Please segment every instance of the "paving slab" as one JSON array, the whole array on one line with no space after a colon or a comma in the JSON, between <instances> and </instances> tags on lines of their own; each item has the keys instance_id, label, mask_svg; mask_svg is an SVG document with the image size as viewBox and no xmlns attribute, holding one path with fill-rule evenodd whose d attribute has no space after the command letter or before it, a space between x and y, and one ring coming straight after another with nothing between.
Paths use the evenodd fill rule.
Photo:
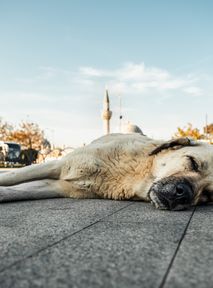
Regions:
<instances>
[{"instance_id":1,"label":"paving slab","mask_svg":"<svg viewBox=\"0 0 213 288\"><path fill-rule=\"evenodd\" d=\"M56 243L48 246L48 243L54 236L55 229L52 234L48 232L51 236L46 242L47 247L39 251L31 250L32 255L21 259L9 267L4 269L0 274L0 282L3 288L12 287L60 287L95 287L159 287L162 283L163 279L176 252L192 214L193 210L179 212L161 211L155 209L150 204L139 202L138 203L95 200L88 201L93 209L86 207L82 203L82 199L72 204L67 204L65 199L64 205L71 205L73 209L64 210L60 210L61 214L50 213L48 208L44 209L42 214L36 214L37 218L46 217L46 222L54 225L54 219L56 216L56 224L61 220L63 228L62 233L69 235ZM80 208L82 204L85 209L90 211L87 215L89 225L75 233L71 234L73 227L65 222L74 222L77 216L78 222L85 218L79 215L86 213ZM41 229L34 233L39 239L39 234L42 234L44 229L48 230L48 226L44 225ZM38 229L40 221L38 220L34 222ZM34 240L31 236L28 246ZM71 214L69 216L69 211L73 211L76 215ZM99 217L102 210L104 218ZM40 246L45 237L41 237ZM108 205L113 206L113 209L108 207ZM99 218L98 222L93 220ZM69 233L64 233L68 229ZM94 218L93 214L98 215ZM23 240L27 237L26 233ZM77 208L74 210L75 204Z\"/></svg>"},{"instance_id":2,"label":"paving slab","mask_svg":"<svg viewBox=\"0 0 213 288\"><path fill-rule=\"evenodd\" d=\"M50 200L28 201L0 204L0 272L15 262L20 260L61 240L75 233L108 215L131 204L131 202L119 201L96 200L96 201L85 199L86 200L63 199L48 199Z\"/></svg>"},{"instance_id":3,"label":"paving slab","mask_svg":"<svg viewBox=\"0 0 213 288\"><path fill-rule=\"evenodd\" d=\"M168 275L165 287L174 287L188 288L192 287L207 288L213 288L213 205L209 206L205 206L197 207L189 226L186 232L186 234L181 244L170 271Z\"/></svg>"}]
</instances>

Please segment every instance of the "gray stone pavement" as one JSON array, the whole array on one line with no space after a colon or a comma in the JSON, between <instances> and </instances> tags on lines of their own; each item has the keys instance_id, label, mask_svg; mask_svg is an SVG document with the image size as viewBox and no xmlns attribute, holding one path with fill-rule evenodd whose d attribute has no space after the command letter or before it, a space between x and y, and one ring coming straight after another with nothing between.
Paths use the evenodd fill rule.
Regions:
<instances>
[{"instance_id":1,"label":"gray stone pavement","mask_svg":"<svg viewBox=\"0 0 213 288\"><path fill-rule=\"evenodd\" d=\"M213 205L199 207L186 211L175 212L155 210L149 203L125 201L94 200L55 199L45 200L17 202L0 204L0 287L4 288L46 287L81 287L98 287L213 287Z\"/></svg>"}]
</instances>

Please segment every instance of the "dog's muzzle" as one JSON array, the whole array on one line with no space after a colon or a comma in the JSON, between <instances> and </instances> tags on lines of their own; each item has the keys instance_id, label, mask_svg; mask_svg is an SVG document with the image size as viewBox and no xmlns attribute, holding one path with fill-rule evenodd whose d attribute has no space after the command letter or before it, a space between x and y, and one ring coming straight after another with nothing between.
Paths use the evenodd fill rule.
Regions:
<instances>
[{"instance_id":1,"label":"dog's muzzle","mask_svg":"<svg viewBox=\"0 0 213 288\"><path fill-rule=\"evenodd\" d=\"M194 193L193 192L194 190L192 185L189 180L185 179L181 179L173 177L169 177L158 181L152 185L149 191L149 195L150 201L154 204L156 208L161 209L177 210L181 210L185 209L191 205L192 203Z\"/></svg>"}]
</instances>

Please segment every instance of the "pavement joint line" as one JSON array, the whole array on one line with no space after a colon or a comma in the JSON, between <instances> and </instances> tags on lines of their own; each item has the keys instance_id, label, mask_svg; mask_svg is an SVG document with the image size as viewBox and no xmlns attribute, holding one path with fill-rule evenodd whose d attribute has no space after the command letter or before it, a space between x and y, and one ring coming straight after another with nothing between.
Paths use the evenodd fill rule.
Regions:
<instances>
[{"instance_id":1,"label":"pavement joint line","mask_svg":"<svg viewBox=\"0 0 213 288\"><path fill-rule=\"evenodd\" d=\"M189 219L186 226L180 239L173 255L170 262L165 274L160 285L159 284L159 288L163 288L165 284L170 271L175 260L177 254L184 238L188 229L190 223L193 217L196 210L196 206L195 206Z\"/></svg>"},{"instance_id":2,"label":"pavement joint line","mask_svg":"<svg viewBox=\"0 0 213 288\"><path fill-rule=\"evenodd\" d=\"M67 239L72 237L77 234L80 233L85 230L100 222L102 222L103 219L113 215L113 214L117 213L122 210L130 206L135 204L135 202L131 203L130 203L123 207L107 215L92 223L71 234L66 236L59 240L55 242L50 245L48 245L23 258L14 262L1 270L0 269L0 273L2 273L16 265L26 260L36 256L47 249L51 248Z\"/></svg>"}]
</instances>

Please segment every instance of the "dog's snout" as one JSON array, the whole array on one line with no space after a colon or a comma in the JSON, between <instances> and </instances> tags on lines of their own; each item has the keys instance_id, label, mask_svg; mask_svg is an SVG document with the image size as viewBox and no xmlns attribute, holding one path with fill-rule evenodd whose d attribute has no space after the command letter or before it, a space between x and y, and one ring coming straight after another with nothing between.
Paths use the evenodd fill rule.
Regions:
<instances>
[{"instance_id":1,"label":"dog's snout","mask_svg":"<svg viewBox=\"0 0 213 288\"><path fill-rule=\"evenodd\" d=\"M174 210L183 209L191 204L193 196L193 188L189 181L185 179L176 179L172 178L170 179L165 179L154 184L151 190L152 192L152 198L154 194L155 195L160 203L164 206L162 207L167 209Z\"/></svg>"}]
</instances>

